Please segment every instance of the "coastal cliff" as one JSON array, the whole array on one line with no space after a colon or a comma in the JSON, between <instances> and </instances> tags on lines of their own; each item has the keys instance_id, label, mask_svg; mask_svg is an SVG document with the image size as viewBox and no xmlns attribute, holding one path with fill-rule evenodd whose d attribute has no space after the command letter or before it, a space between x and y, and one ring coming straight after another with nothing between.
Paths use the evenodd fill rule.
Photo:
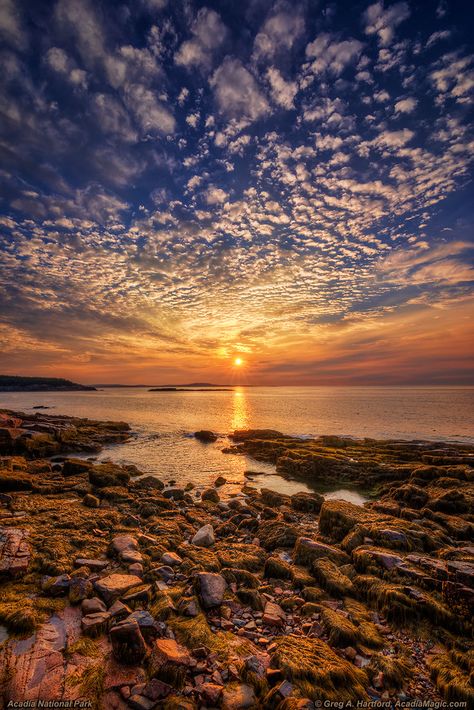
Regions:
<instances>
[{"instance_id":1,"label":"coastal cliff","mask_svg":"<svg viewBox=\"0 0 474 710\"><path fill-rule=\"evenodd\" d=\"M273 462L286 475L312 480L363 484L378 495L364 507L304 492L289 496L243 484L240 495L223 499L223 477L203 492L142 475L135 467L69 457L72 450L98 451L105 443L122 441L131 435L126 424L4 412L0 437L0 568L2 594L0 620L10 637L0 646L1 690L4 700L90 700L93 707L122 709L263 708L287 710L319 707L319 701L456 701L472 704L474 568L474 447L420 442L388 442L327 437L305 442L273 431L236 432L228 455L250 454L257 460Z\"/></svg>"}]
</instances>

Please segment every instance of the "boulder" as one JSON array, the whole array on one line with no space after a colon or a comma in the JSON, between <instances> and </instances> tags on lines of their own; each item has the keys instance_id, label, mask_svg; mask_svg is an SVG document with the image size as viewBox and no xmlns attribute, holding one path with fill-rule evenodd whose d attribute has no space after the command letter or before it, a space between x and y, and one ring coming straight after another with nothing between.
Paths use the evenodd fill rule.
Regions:
<instances>
[{"instance_id":1,"label":"boulder","mask_svg":"<svg viewBox=\"0 0 474 710\"><path fill-rule=\"evenodd\" d=\"M212 525L206 524L198 530L194 536L191 541L193 545L200 547L208 548L215 544L215 540L214 531Z\"/></svg>"},{"instance_id":2,"label":"boulder","mask_svg":"<svg viewBox=\"0 0 474 710\"><path fill-rule=\"evenodd\" d=\"M142 585L142 581L138 576L132 575L114 573L104 578L100 579L95 582L95 589L108 605L116 599L135 587Z\"/></svg>"},{"instance_id":3,"label":"boulder","mask_svg":"<svg viewBox=\"0 0 474 710\"><path fill-rule=\"evenodd\" d=\"M225 580L220 574L214 573L201 572L197 574L196 578L197 590L202 601L203 606L207 609L220 605L224 598L224 594L227 588L227 584Z\"/></svg>"},{"instance_id":4,"label":"boulder","mask_svg":"<svg viewBox=\"0 0 474 710\"><path fill-rule=\"evenodd\" d=\"M146 645L137 620L133 619L127 619L116 624L110 629L110 638L114 657L121 663L132 665L133 664L139 664L145 657L147 653Z\"/></svg>"},{"instance_id":5,"label":"boulder","mask_svg":"<svg viewBox=\"0 0 474 710\"><path fill-rule=\"evenodd\" d=\"M154 639L161 635L165 629L164 624L157 622L149 612L145 610L136 610L127 619L127 621L135 620L137 622L141 632L146 642L150 643Z\"/></svg>"},{"instance_id":6,"label":"boulder","mask_svg":"<svg viewBox=\"0 0 474 710\"><path fill-rule=\"evenodd\" d=\"M342 551L334 547L313 539L305 537L299 537L295 546L295 561L299 564L311 564L314 560L326 557L335 563L341 565L346 564L350 561L350 557Z\"/></svg>"},{"instance_id":7,"label":"boulder","mask_svg":"<svg viewBox=\"0 0 474 710\"><path fill-rule=\"evenodd\" d=\"M257 534L262 546L265 550L272 551L279 547L293 547L298 536L296 528L292 525L279 520L271 520L260 523Z\"/></svg>"}]
</instances>

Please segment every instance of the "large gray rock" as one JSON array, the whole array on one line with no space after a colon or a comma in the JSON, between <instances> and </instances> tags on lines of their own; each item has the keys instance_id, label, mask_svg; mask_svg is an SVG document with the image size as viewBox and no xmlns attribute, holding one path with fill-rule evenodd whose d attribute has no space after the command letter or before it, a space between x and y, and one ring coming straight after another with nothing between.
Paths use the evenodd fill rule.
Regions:
<instances>
[{"instance_id":1,"label":"large gray rock","mask_svg":"<svg viewBox=\"0 0 474 710\"><path fill-rule=\"evenodd\" d=\"M214 573L201 572L196 577L198 592L200 596L203 606L208 609L213 607L218 606L222 603L227 586L225 579L221 575Z\"/></svg>"},{"instance_id":2,"label":"large gray rock","mask_svg":"<svg viewBox=\"0 0 474 710\"><path fill-rule=\"evenodd\" d=\"M210 547L215 543L215 539L214 532L212 525L208 524L200 528L194 536L191 541L194 545L205 548Z\"/></svg>"}]
</instances>

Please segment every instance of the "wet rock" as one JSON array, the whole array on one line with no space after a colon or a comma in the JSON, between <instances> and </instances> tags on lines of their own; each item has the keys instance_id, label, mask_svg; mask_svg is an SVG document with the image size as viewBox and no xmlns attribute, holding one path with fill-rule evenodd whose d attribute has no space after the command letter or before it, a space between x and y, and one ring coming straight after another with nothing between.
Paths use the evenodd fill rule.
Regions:
<instances>
[{"instance_id":1,"label":"wet rock","mask_svg":"<svg viewBox=\"0 0 474 710\"><path fill-rule=\"evenodd\" d=\"M86 496L84 497L82 502L84 506L91 508L99 508L100 506L100 499L97 497L91 494L86 494Z\"/></svg>"},{"instance_id":2,"label":"wet rock","mask_svg":"<svg viewBox=\"0 0 474 710\"><path fill-rule=\"evenodd\" d=\"M290 497L284 494L279 493L270 489L262 488L260 491L260 496L263 503L267 506L273 508L277 508L281 506L289 504L290 500Z\"/></svg>"},{"instance_id":3,"label":"wet rock","mask_svg":"<svg viewBox=\"0 0 474 710\"><path fill-rule=\"evenodd\" d=\"M191 541L193 545L200 547L208 548L215 544L215 540L214 531L212 525L206 524L198 530L194 536Z\"/></svg>"},{"instance_id":4,"label":"wet rock","mask_svg":"<svg viewBox=\"0 0 474 710\"><path fill-rule=\"evenodd\" d=\"M219 487L220 487L226 484L227 483L227 479L226 478L222 476L218 476L214 483L214 486Z\"/></svg>"},{"instance_id":5,"label":"wet rock","mask_svg":"<svg viewBox=\"0 0 474 710\"><path fill-rule=\"evenodd\" d=\"M3 527L0 530L0 578L5 577L9 577L14 578L23 576L28 570L31 555L31 551L26 539L26 533L20 529Z\"/></svg>"},{"instance_id":6,"label":"wet rock","mask_svg":"<svg viewBox=\"0 0 474 710\"><path fill-rule=\"evenodd\" d=\"M172 487L165 489L162 493L163 497L167 499L172 499L177 501L179 500L183 500L184 496L184 492L183 489L176 487Z\"/></svg>"},{"instance_id":7,"label":"wet rock","mask_svg":"<svg viewBox=\"0 0 474 710\"><path fill-rule=\"evenodd\" d=\"M196 579L197 590L202 601L203 606L207 609L218 606L222 603L227 586L225 579L220 574L214 573L210 573L202 572L197 574Z\"/></svg>"},{"instance_id":8,"label":"wet rock","mask_svg":"<svg viewBox=\"0 0 474 710\"><path fill-rule=\"evenodd\" d=\"M112 626L110 630L110 639L114 656L119 662L130 665L135 664L140 664L147 654L147 650L145 642L139 626L135 619L127 619Z\"/></svg>"},{"instance_id":9,"label":"wet rock","mask_svg":"<svg viewBox=\"0 0 474 710\"><path fill-rule=\"evenodd\" d=\"M195 438L202 442L207 443L213 443L218 439L218 435L213 432L209 430L200 430L194 433Z\"/></svg>"},{"instance_id":10,"label":"wet rock","mask_svg":"<svg viewBox=\"0 0 474 710\"><path fill-rule=\"evenodd\" d=\"M203 491L201 497L202 501L208 501L213 503L217 503L220 501L220 497L217 491L213 488L210 488Z\"/></svg>"},{"instance_id":11,"label":"wet rock","mask_svg":"<svg viewBox=\"0 0 474 710\"><path fill-rule=\"evenodd\" d=\"M120 574L115 573L104 578L100 579L95 582L95 589L108 605L116 599L135 587L142 585L142 580L138 577L134 575Z\"/></svg>"},{"instance_id":12,"label":"wet rock","mask_svg":"<svg viewBox=\"0 0 474 710\"><path fill-rule=\"evenodd\" d=\"M139 488L155 490L162 491L165 487L163 482L159 479L155 477L150 475L151 476L146 476L142 478L135 482L135 486Z\"/></svg>"},{"instance_id":13,"label":"wet rock","mask_svg":"<svg viewBox=\"0 0 474 710\"><path fill-rule=\"evenodd\" d=\"M114 464L107 463L93 466L88 472L89 482L94 486L98 488L116 487L120 487L129 483L130 479L130 473L122 467Z\"/></svg>"}]
</instances>

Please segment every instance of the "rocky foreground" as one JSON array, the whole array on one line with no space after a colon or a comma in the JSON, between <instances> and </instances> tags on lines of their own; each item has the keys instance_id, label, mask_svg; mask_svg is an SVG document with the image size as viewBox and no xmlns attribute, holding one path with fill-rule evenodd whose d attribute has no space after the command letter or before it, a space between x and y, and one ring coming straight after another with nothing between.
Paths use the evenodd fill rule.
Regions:
<instances>
[{"instance_id":1,"label":"rocky foreground","mask_svg":"<svg viewBox=\"0 0 474 710\"><path fill-rule=\"evenodd\" d=\"M4 702L34 700L91 701L94 708L149 710L153 708L264 708L284 710L319 707L318 701L401 701L449 701L474 706L474 648L472 643L474 588L474 447L414 442L356 441L329 436L305 443L272 431L236 432L229 454L249 453L257 460L274 462L283 474L315 481L356 483L377 491L377 499L363 508L343 501L325 501L321 495L301 493L290 497L244 485L238 496L222 499L223 478L202 493L140 474L135 468L69 457L71 451L97 451L106 442L123 440L130 434L125 424L1 412L0 417L0 623L10 635L0 647L1 696Z\"/></svg>"}]
</instances>

